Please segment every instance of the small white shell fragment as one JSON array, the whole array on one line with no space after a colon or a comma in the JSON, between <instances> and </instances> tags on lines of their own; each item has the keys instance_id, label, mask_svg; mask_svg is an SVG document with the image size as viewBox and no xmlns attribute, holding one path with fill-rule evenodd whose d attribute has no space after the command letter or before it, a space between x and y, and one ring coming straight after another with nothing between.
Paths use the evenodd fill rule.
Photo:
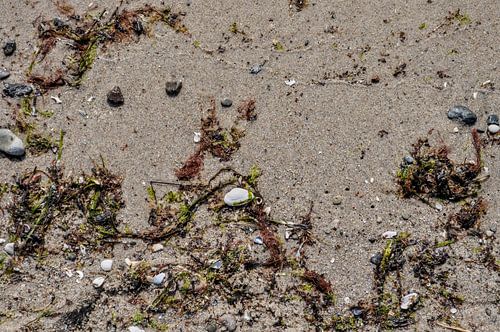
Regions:
<instances>
[{"instance_id":1,"label":"small white shell fragment","mask_svg":"<svg viewBox=\"0 0 500 332\"><path fill-rule=\"evenodd\" d=\"M82 271L78 270L76 270L76 272L78 275L79 279L83 279L84 275L84 273Z\"/></svg>"},{"instance_id":2,"label":"small white shell fragment","mask_svg":"<svg viewBox=\"0 0 500 332\"><path fill-rule=\"evenodd\" d=\"M2 238L0 238L0 244L2 244L6 242L6 240Z\"/></svg>"},{"instance_id":3,"label":"small white shell fragment","mask_svg":"<svg viewBox=\"0 0 500 332\"><path fill-rule=\"evenodd\" d=\"M166 274L162 272L154 276L152 280L152 283L156 285L161 285L163 282L165 278Z\"/></svg>"},{"instance_id":4,"label":"small white shell fragment","mask_svg":"<svg viewBox=\"0 0 500 332\"><path fill-rule=\"evenodd\" d=\"M130 326L128 329L128 332L144 332L146 331L138 327L134 326Z\"/></svg>"},{"instance_id":5,"label":"small white shell fragment","mask_svg":"<svg viewBox=\"0 0 500 332\"><path fill-rule=\"evenodd\" d=\"M140 265L140 261L133 261L128 258L125 258L125 262L127 265L128 266L133 268L134 267L138 265L139 263Z\"/></svg>"},{"instance_id":6,"label":"small white shell fragment","mask_svg":"<svg viewBox=\"0 0 500 332\"><path fill-rule=\"evenodd\" d=\"M112 270L113 260L111 259L106 259L102 261L100 265L102 270L107 272Z\"/></svg>"},{"instance_id":7,"label":"small white shell fragment","mask_svg":"<svg viewBox=\"0 0 500 332\"><path fill-rule=\"evenodd\" d=\"M224 198L224 202L229 206L241 206L246 204L250 202L254 199L254 197L253 193L245 189L241 188L234 188L226 194Z\"/></svg>"},{"instance_id":8,"label":"small white shell fragment","mask_svg":"<svg viewBox=\"0 0 500 332\"><path fill-rule=\"evenodd\" d=\"M13 243L7 243L4 247L5 252L10 255L13 256L15 252L15 244Z\"/></svg>"},{"instance_id":9,"label":"small white shell fragment","mask_svg":"<svg viewBox=\"0 0 500 332\"><path fill-rule=\"evenodd\" d=\"M263 238L261 236L257 236L254 240L254 243L260 245L261 245L265 242L263 242Z\"/></svg>"},{"instance_id":10,"label":"small white shell fragment","mask_svg":"<svg viewBox=\"0 0 500 332\"><path fill-rule=\"evenodd\" d=\"M500 130L500 126L495 124L490 124L489 126L488 124L488 129L489 133L494 134L498 133Z\"/></svg>"},{"instance_id":11,"label":"small white shell fragment","mask_svg":"<svg viewBox=\"0 0 500 332\"><path fill-rule=\"evenodd\" d=\"M402 297L401 302L400 308L404 310L407 310L414 306L417 302L419 298L419 296L418 294L413 292L414 293L410 293Z\"/></svg>"},{"instance_id":12,"label":"small white shell fragment","mask_svg":"<svg viewBox=\"0 0 500 332\"><path fill-rule=\"evenodd\" d=\"M458 127L454 127L453 131L454 133L458 133L459 131Z\"/></svg>"},{"instance_id":13,"label":"small white shell fragment","mask_svg":"<svg viewBox=\"0 0 500 332\"><path fill-rule=\"evenodd\" d=\"M92 102L95 97L94 96L90 96L87 100L87 102Z\"/></svg>"},{"instance_id":14,"label":"small white shell fragment","mask_svg":"<svg viewBox=\"0 0 500 332\"><path fill-rule=\"evenodd\" d=\"M292 86L296 84L296 81L293 79L289 79L285 81L285 84L289 86Z\"/></svg>"},{"instance_id":15,"label":"small white shell fragment","mask_svg":"<svg viewBox=\"0 0 500 332\"><path fill-rule=\"evenodd\" d=\"M397 236L398 233L395 231L387 231L382 234L382 238L389 239L391 239Z\"/></svg>"},{"instance_id":16,"label":"small white shell fragment","mask_svg":"<svg viewBox=\"0 0 500 332\"><path fill-rule=\"evenodd\" d=\"M478 93L479 92L473 92L473 99L477 99Z\"/></svg>"},{"instance_id":17,"label":"small white shell fragment","mask_svg":"<svg viewBox=\"0 0 500 332\"><path fill-rule=\"evenodd\" d=\"M54 100L56 104L61 104L62 102L60 98L56 96L50 96L51 99Z\"/></svg>"},{"instance_id":18,"label":"small white shell fragment","mask_svg":"<svg viewBox=\"0 0 500 332\"><path fill-rule=\"evenodd\" d=\"M269 206L265 208L264 208L263 212L267 215L269 216L271 212L271 207Z\"/></svg>"},{"instance_id":19,"label":"small white shell fragment","mask_svg":"<svg viewBox=\"0 0 500 332\"><path fill-rule=\"evenodd\" d=\"M456 314L458 311L459 310L455 308L451 308L450 311L452 314Z\"/></svg>"},{"instance_id":20,"label":"small white shell fragment","mask_svg":"<svg viewBox=\"0 0 500 332\"><path fill-rule=\"evenodd\" d=\"M70 270L66 270L65 273L70 279L73 275L72 271Z\"/></svg>"},{"instance_id":21,"label":"small white shell fragment","mask_svg":"<svg viewBox=\"0 0 500 332\"><path fill-rule=\"evenodd\" d=\"M163 250L164 248L164 246L160 243L155 243L157 244L153 244L152 248L152 252L158 252Z\"/></svg>"},{"instance_id":22,"label":"small white shell fragment","mask_svg":"<svg viewBox=\"0 0 500 332\"><path fill-rule=\"evenodd\" d=\"M194 135L193 140L195 143L199 143L201 140L201 133L199 132L194 132Z\"/></svg>"},{"instance_id":23,"label":"small white shell fragment","mask_svg":"<svg viewBox=\"0 0 500 332\"><path fill-rule=\"evenodd\" d=\"M92 283L95 288L100 288L103 284L105 280L105 278L103 277L98 277L94 279Z\"/></svg>"},{"instance_id":24,"label":"small white shell fragment","mask_svg":"<svg viewBox=\"0 0 500 332\"><path fill-rule=\"evenodd\" d=\"M435 206L436 210L441 211L443 210L443 205L439 203L436 203Z\"/></svg>"}]
</instances>

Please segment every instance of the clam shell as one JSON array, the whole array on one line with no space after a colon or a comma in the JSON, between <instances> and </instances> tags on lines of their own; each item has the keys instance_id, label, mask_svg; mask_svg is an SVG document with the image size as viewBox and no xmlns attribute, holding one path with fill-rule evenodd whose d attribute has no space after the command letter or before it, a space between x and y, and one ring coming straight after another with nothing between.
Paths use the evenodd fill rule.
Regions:
<instances>
[{"instance_id":1,"label":"clam shell","mask_svg":"<svg viewBox=\"0 0 500 332\"><path fill-rule=\"evenodd\" d=\"M226 194L224 198L224 202L229 206L239 206L244 205L250 202L254 199L254 197L253 193L245 189L241 188L234 188Z\"/></svg>"}]
</instances>

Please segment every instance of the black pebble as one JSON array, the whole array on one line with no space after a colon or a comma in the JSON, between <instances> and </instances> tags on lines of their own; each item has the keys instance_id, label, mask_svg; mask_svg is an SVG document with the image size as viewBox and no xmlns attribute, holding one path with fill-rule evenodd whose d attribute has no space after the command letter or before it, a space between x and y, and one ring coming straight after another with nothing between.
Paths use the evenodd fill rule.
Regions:
<instances>
[{"instance_id":1,"label":"black pebble","mask_svg":"<svg viewBox=\"0 0 500 332\"><path fill-rule=\"evenodd\" d=\"M382 259L382 254L378 253L374 255L370 258L370 262L373 264L377 266L381 263Z\"/></svg>"},{"instance_id":2,"label":"black pebble","mask_svg":"<svg viewBox=\"0 0 500 332\"><path fill-rule=\"evenodd\" d=\"M470 109L465 106L458 105L450 108L447 115L449 119L461 121L463 123L467 125L473 125L477 120L477 116Z\"/></svg>"},{"instance_id":3,"label":"black pebble","mask_svg":"<svg viewBox=\"0 0 500 332\"><path fill-rule=\"evenodd\" d=\"M498 115L492 114L488 116L487 121L487 125L499 125L499 119Z\"/></svg>"},{"instance_id":4,"label":"black pebble","mask_svg":"<svg viewBox=\"0 0 500 332\"><path fill-rule=\"evenodd\" d=\"M108 92L107 97L107 101L109 105L115 107L120 106L124 104L124 98L120 88L116 85L113 89Z\"/></svg>"},{"instance_id":5,"label":"black pebble","mask_svg":"<svg viewBox=\"0 0 500 332\"><path fill-rule=\"evenodd\" d=\"M6 42L3 47L3 51L5 55L6 56L10 56L15 52L17 45L16 47L16 42L12 40L10 40Z\"/></svg>"},{"instance_id":6,"label":"black pebble","mask_svg":"<svg viewBox=\"0 0 500 332\"><path fill-rule=\"evenodd\" d=\"M232 100L228 98L225 98L221 100L221 105L224 107L231 107L233 102L232 101Z\"/></svg>"},{"instance_id":7,"label":"black pebble","mask_svg":"<svg viewBox=\"0 0 500 332\"><path fill-rule=\"evenodd\" d=\"M182 82L180 81L167 81L165 86L167 95L172 97L178 95L182 87Z\"/></svg>"},{"instance_id":8,"label":"black pebble","mask_svg":"<svg viewBox=\"0 0 500 332\"><path fill-rule=\"evenodd\" d=\"M28 85L15 83L11 84L6 83L8 84L4 84L4 86L3 93L9 97L21 97L26 96L32 93L33 92L33 88L32 87Z\"/></svg>"}]
</instances>

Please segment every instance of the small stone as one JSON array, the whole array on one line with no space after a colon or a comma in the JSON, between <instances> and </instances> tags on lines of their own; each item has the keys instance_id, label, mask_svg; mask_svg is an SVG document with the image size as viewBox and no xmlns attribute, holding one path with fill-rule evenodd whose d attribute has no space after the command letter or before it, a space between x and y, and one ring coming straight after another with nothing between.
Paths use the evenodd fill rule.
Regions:
<instances>
[{"instance_id":1,"label":"small stone","mask_svg":"<svg viewBox=\"0 0 500 332\"><path fill-rule=\"evenodd\" d=\"M236 330L237 326L237 324L236 320L234 316L229 314L225 314L221 319L226 328L228 332L232 332Z\"/></svg>"},{"instance_id":2,"label":"small stone","mask_svg":"<svg viewBox=\"0 0 500 332\"><path fill-rule=\"evenodd\" d=\"M246 322L250 322L252 319L251 315L249 311L245 311L243 317L243 318Z\"/></svg>"},{"instance_id":3,"label":"small stone","mask_svg":"<svg viewBox=\"0 0 500 332\"><path fill-rule=\"evenodd\" d=\"M165 87L167 95L173 97L178 95L182 87L182 82L180 81L167 81Z\"/></svg>"},{"instance_id":4,"label":"small stone","mask_svg":"<svg viewBox=\"0 0 500 332\"><path fill-rule=\"evenodd\" d=\"M144 332L146 331L136 326L131 326L128 328L128 332Z\"/></svg>"},{"instance_id":5,"label":"small stone","mask_svg":"<svg viewBox=\"0 0 500 332\"><path fill-rule=\"evenodd\" d=\"M224 107L231 107L233 102L232 100L228 98L225 98L221 100L221 105Z\"/></svg>"},{"instance_id":6,"label":"small stone","mask_svg":"<svg viewBox=\"0 0 500 332\"><path fill-rule=\"evenodd\" d=\"M439 211L442 211L443 209L443 205L439 203L436 203L435 205L435 209Z\"/></svg>"},{"instance_id":7,"label":"small stone","mask_svg":"<svg viewBox=\"0 0 500 332\"><path fill-rule=\"evenodd\" d=\"M9 77L10 76L10 72L7 70L3 68L0 68L0 80L3 80Z\"/></svg>"},{"instance_id":8,"label":"small stone","mask_svg":"<svg viewBox=\"0 0 500 332\"><path fill-rule=\"evenodd\" d=\"M403 220L409 220L411 217L411 215L407 213L402 213L401 217L402 217Z\"/></svg>"},{"instance_id":9,"label":"small stone","mask_svg":"<svg viewBox=\"0 0 500 332\"><path fill-rule=\"evenodd\" d=\"M158 286L162 284L165 278L166 274L162 272L154 276L152 282L154 283L152 284L158 285Z\"/></svg>"},{"instance_id":10,"label":"small stone","mask_svg":"<svg viewBox=\"0 0 500 332\"><path fill-rule=\"evenodd\" d=\"M164 248L164 246L160 243L155 243L157 244L153 244L152 248L152 252L158 252L163 250Z\"/></svg>"},{"instance_id":11,"label":"small stone","mask_svg":"<svg viewBox=\"0 0 500 332\"><path fill-rule=\"evenodd\" d=\"M98 277L94 279L92 283L95 288L100 288L103 284L105 280L105 278L103 277Z\"/></svg>"},{"instance_id":12,"label":"small stone","mask_svg":"<svg viewBox=\"0 0 500 332\"><path fill-rule=\"evenodd\" d=\"M233 188L232 190L227 193L224 197L224 202L229 206L241 206L246 204L250 202L254 199L254 197L253 193L245 189L241 188Z\"/></svg>"},{"instance_id":13,"label":"small stone","mask_svg":"<svg viewBox=\"0 0 500 332\"><path fill-rule=\"evenodd\" d=\"M495 233L490 230L487 230L485 233L487 237L492 237L494 234Z\"/></svg>"},{"instance_id":14,"label":"small stone","mask_svg":"<svg viewBox=\"0 0 500 332\"><path fill-rule=\"evenodd\" d=\"M500 127L499 125L491 124L492 125L488 125L488 129L489 133L494 134L498 133L500 131Z\"/></svg>"},{"instance_id":15,"label":"small stone","mask_svg":"<svg viewBox=\"0 0 500 332\"><path fill-rule=\"evenodd\" d=\"M13 84L5 83L4 86L3 93L9 97L15 98L16 97L23 97L28 95L32 93L33 92L33 88L31 86L23 84L17 83L11 83Z\"/></svg>"},{"instance_id":16,"label":"small stone","mask_svg":"<svg viewBox=\"0 0 500 332\"><path fill-rule=\"evenodd\" d=\"M14 40L10 40L6 42L3 47L3 51L6 57L7 56L11 56L15 51L17 47L16 43Z\"/></svg>"},{"instance_id":17,"label":"small stone","mask_svg":"<svg viewBox=\"0 0 500 332\"><path fill-rule=\"evenodd\" d=\"M382 234L382 238L389 239L391 239L397 236L398 233L395 231L387 231Z\"/></svg>"},{"instance_id":18,"label":"small stone","mask_svg":"<svg viewBox=\"0 0 500 332\"><path fill-rule=\"evenodd\" d=\"M17 157L23 156L25 153L25 149L24 144L20 138L18 137L8 129L0 129L0 151L4 152L5 154Z\"/></svg>"},{"instance_id":19,"label":"small stone","mask_svg":"<svg viewBox=\"0 0 500 332\"><path fill-rule=\"evenodd\" d=\"M254 240L254 243L260 245L264 244L263 243L263 240L261 236L257 236Z\"/></svg>"},{"instance_id":20,"label":"small stone","mask_svg":"<svg viewBox=\"0 0 500 332\"><path fill-rule=\"evenodd\" d=\"M6 243L4 247L4 251L8 254L12 256L15 254L15 244L11 242L10 243Z\"/></svg>"},{"instance_id":21,"label":"small stone","mask_svg":"<svg viewBox=\"0 0 500 332\"><path fill-rule=\"evenodd\" d=\"M113 263L113 260L111 259L106 259L102 261L100 265L102 270L107 272L111 271Z\"/></svg>"},{"instance_id":22,"label":"small stone","mask_svg":"<svg viewBox=\"0 0 500 332\"><path fill-rule=\"evenodd\" d=\"M450 108L448 112L448 118L453 120L457 120L467 125L473 125L477 120L477 116L468 108L464 106L458 105Z\"/></svg>"},{"instance_id":23,"label":"small stone","mask_svg":"<svg viewBox=\"0 0 500 332\"><path fill-rule=\"evenodd\" d=\"M357 307L352 307L351 310L352 314L356 317L359 317L363 315L363 310L361 308Z\"/></svg>"},{"instance_id":24,"label":"small stone","mask_svg":"<svg viewBox=\"0 0 500 332\"><path fill-rule=\"evenodd\" d=\"M407 310L411 308L417 303L419 299L419 295L418 294L413 292L406 295L401 299L401 303L400 308L403 310Z\"/></svg>"},{"instance_id":25,"label":"small stone","mask_svg":"<svg viewBox=\"0 0 500 332\"><path fill-rule=\"evenodd\" d=\"M257 65L253 65L250 69L250 73L255 75L259 73L262 70L263 66L259 64L255 64Z\"/></svg>"},{"instance_id":26,"label":"small stone","mask_svg":"<svg viewBox=\"0 0 500 332\"><path fill-rule=\"evenodd\" d=\"M293 79L289 79L285 81L285 84L288 86L292 86L296 84L296 81Z\"/></svg>"},{"instance_id":27,"label":"small stone","mask_svg":"<svg viewBox=\"0 0 500 332\"><path fill-rule=\"evenodd\" d=\"M107 101L109 105L113 107L117 107L123 105L124 103L124 98L120 88L121 87L115 86L108 92L107 97Z\"/></svg>"},{"instance_id":28,"label":"small stone","mask_svg":"<svg viewBox=\"0 0 500 332\"><path fill-rule=\"evenodd\" d=\"M370 262L374 265L377 266L381 263L382 259L382 255L381 253L377 253L370 258Z\"/></svg>"},{"instance_id":29,"label":"small stone","mask_svg":"<svg viewBox=\"0 0 500 332\"><path fill-rule=\"evenodd\" d=\"M207 325L206 330L208 332L216 332L217 330L217 325L215 323L211 323Z\"/></svg>"},{"instance_id":30,"label":"small stone","mask_svg":"<svg viewBox=\"0 0 500 332\"><path fill-rule=\"evenodd\" d=\"M454 127L453 130L454 133L458 133L459 132L459 128L458 127Z\"/></svg>"},{"instance_id":31,"label":"small stone","mask_svg":"<svg viewBox=\"0 0 500 332\"><path fill-rule=\"evenodd\" d=\"M217 270L221 268L222 266L222 261L220 260L218 260L214 262L211 266L212 269L216 269Z\"/></svg>"},{"instance_id":32,"label":"small stone","mask_svg":"<svg viewBox=\"0 0 500 332\"><path fill-rule=\"evenodd\" d=\"M408 155L404 157L403 160L405 164L410 165L414 163L414 158L411 156Z\"/></svg>"},{"instance_id":33,"label":"small stone","mask_svg":"<svg viewBox=\"0 0 500 332\"><path fill-rule=\"evenodd\" d=\"M194 132L193 140L195 143L199 143L201 140L202 134L199 132Z\"/></svg>"},{"instance_id":34,"label":"small stone","mask_svg":"<svg viewBox=\"0 0 500 332\"><path fill-rule=\"evenodd\" d=\"M498 115L492 114L488 116L487 121L487 125L500 125L499 120L499 119Z\"/></svg>"},{"instance_id":35,"label":"small stone","mask_svg":"<svg viewBox=\"0 0 500 332\"><path fill-rule=\"evenodd\" d=\"M334 196L332 199L332 203L335 205L340 205L342 202L342 196Z\"/></svg>"},{"instance_id":36,"label":"small stone","mask_svg":"<svg viewBox=\"0 0 500 332\"><path fill-rule=\"evenodd\" d=\"M458 311L459 310L455 308L451 308L450 311L452 314L456 314Z\"/></svg>"}]
</instances>

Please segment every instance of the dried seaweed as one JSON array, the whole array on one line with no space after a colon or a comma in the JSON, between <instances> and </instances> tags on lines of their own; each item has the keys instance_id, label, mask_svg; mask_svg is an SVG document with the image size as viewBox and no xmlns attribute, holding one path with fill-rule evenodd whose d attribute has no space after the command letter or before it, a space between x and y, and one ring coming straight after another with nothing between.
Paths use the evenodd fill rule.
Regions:
<instances>
[{"instance_id":1,"label":"dried seaweed","mask_svg":"<svg viewBox=\"0 0 500 332\"><path fill-rule=\"evenodd\" d=\"M450 215L448 219L447 230L448 237L452 239L456 238L459 232L463 230L468 230L475 227L479 227L478 222L482 216L486 214L487 207L484 198L480 197L471 203L465 203L457 213Z\"/></svg>"}]
</instances>

